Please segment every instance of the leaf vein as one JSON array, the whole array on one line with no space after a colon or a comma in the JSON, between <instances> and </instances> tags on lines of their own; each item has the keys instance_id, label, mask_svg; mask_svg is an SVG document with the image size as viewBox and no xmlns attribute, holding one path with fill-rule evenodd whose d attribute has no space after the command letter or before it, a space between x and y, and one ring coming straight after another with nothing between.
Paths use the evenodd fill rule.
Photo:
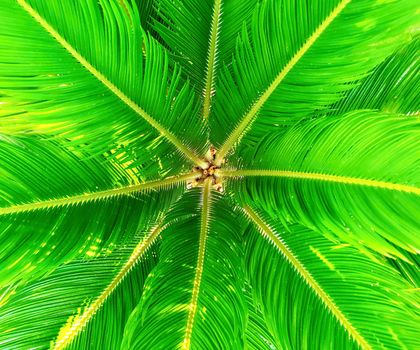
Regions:
<instances>
[{"instance_id":1,"label":"leaf vein","mask_svg":"<svg viewBox=\"0 0 420 350\"><path fill-rule=\"evenodd\" d=\"M234 146L238 143L255 119L258 113L265 103L283 80L292 69L312 46L333 21L344 9L352 0L343 0L325 19L295 54L284 67L273 81L263 93L255 101L239 123L232 132L219 150L216 161L216 165L220 165L223 159Z\"/></svg>"},{"instance_id":2,"label":"leaf vein","mask_svg":"<svg viewBox=\"0 0 420 350\"><path fill-rule=\"evenodd\" d=\"M191 339L197 308L204 263L209 222L211 194L211 181L207 180L204 185L202 199L201 222L199 245L198 255L192 294L191 302L189 306L189 311L185 333L184 339L182 345L182 350L189 350L191 345Z\"/></svg>"},{"instance_id":3,"label":"leaf vein","mask_svg":"<svg viewBox=\"0 0 420 350\"><path fill-rule=\"evenodd\" d=\"M314 292L318 296L322 302L335 317L352 338L364 349L372 349L371 347L364 338L341 311L330 296L322 288L311 274L295 255L281 238L272 230L268 224L264 222L260 216L252 209L248 206L244 206L243 210L246 215L257 228L263 237L271 241L278 250L292 266Z\"/></svg>"},{"instance_id":4,"label":"leaf vein","mask_svg":"<svg viewBox=\"0 0 420 350\"><path fill-rule=\"evenodd\" d=\"M148 113L144 109L139 106L125 94L106 77L94 67L73 47L34 9L24 0L17 0L17 3L30 15L61 45L89 72L131 109L148 123L177 148L182 153L193 162L197 164L201 164L200 158L191 150L186 146L173 134L165 128Z\"/></svg>"},{"instance_id":5,"label":"leaf vein","mask_svg":"<svg viewBox=\"0 0 420 350\"><path fill-rule=\"evenodd\" d=\"M281 170L261 169L251 169L249 170L228 170L222 171L220 170L218 174L223 177L279 177L306 180L313 180L331 182L348 185L356 185L368 187L373 187L404 192L417 195L420 195L420 188L413 186L394 183L383 181L368 179L352 177L310 172L305 172Z\"/></svg>"},{"instance_id":6,"label":"leaf vein","mask_svg":"<svg viewBox=\"0 0 420 350\"><path fill-rule=\"evenodd\" d=\"M66 348L81 331L98 311L125 277L132 269L152 245L161 232L168 226L161 223L154 228L150 232L136 247L126 262L118 273L107 287L103 291L94 302L87 307L82 314L75 317L76 318L71 317L66 325L61 329L57 338L54 343L53 350L60 350Z\"/></svg>"},{"instance_id":7,"label":"leaf vein","mask_svg":"<svg viewBox=\"0 0 420 350\"><path fill-rule=\"evenodd\" d=\"M207 60L206 75L205 85L203 93L204 98L203 105L203 115L204 121L208 119L210 112L211 105L211 101L213 93L215 77L216 61L216 57L218 49L218 37L220 28L221 16L221 0L215 0L213 11L212 22L210 32L210 36L208 52Z\"/></svg>"},{"instance_id":8,"label":"leaf vein","mask_svg":"<svg viewBox=\"0 0 420 350\"><path fill-rule=\"evenodd\" d=\"M89 193L68 197L30 203L16 205L0 208L0 215L13 214L30 211L57 207L84 203L90 201L101 200L121 195L126 195L135 192L161 188L167 186L173 185L182 181L195 178L197 175L193 173L188 173L180 175L166 178L161 180L151 181L140 184L132 185L124 187Z\"/></svg>"}]
</instances>

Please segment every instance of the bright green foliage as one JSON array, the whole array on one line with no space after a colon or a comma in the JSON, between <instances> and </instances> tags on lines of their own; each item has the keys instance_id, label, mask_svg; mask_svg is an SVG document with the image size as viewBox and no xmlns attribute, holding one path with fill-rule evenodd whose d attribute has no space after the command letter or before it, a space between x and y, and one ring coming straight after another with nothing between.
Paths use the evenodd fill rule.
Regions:
<instances>
[{"instance_id":1,"label":"bright green foliage","mask_svg":"<svg viewBox=\"0 0 420 350\"><path fill-rule=\"evenodd\" d=\"M300 170L306 173L323 173L355 178L373 178L394 183L408 183L420 188L420 165L418 152L406 152L409 146L419 144L420 120L370 111L357 111L334 117L320 117L314 120L295 123L280 140L274 135L265 138L256 151L240 154L243 162L257 169L265 169ZM397 255L404 258L393 245L399 246L415 253L417 237L413 233L418 229L420 208L419 196L411 193L400 193L397 197L393 191L368 187L329 182L321 184L314 181L286 181L282 178L270 177L251 177L241 181L236 181L231 185L238 188L237 193L244 198L245 203L252 202L259 205L279 220L299 222L308 227L332 232L340 239L349 241L354 245L362 242L385 255ZM360 198L371 198L362 202ZM309 209L316 206L316 211ZM269 190L275 188L275 192Z\"/></svg>"},{"instance_id":2,"label":"bright green foliage","mask_svg":"<svg viewBox=\"0 0 420 350\"><path fill-rule=\"evenodd\" d=\"M340 247L325 239L319 231L312 231L300 225L295 225L282 230L280 224L279 231L292 250L345 314L352 320L355 327L359 329L369 343L375 343L375 338L381 333L380 343L387 349L394 347L393 335L388 331L392 324L399 324L401 341L410 349L416 347L417 338L416 333L417 321L413 304L408 316L391 300L398 300L399 305L405 305L410 310L410 301L401 296L398 291L411 288L409 283L395 278L397 273L384 264L376 262L359 253L355 248L347 246ZM255 295L262 308L267 320L267 324L275 339L276 348L298 349L323 348L327 344L335 344L334 348L344 349L353 348L351 342L336 319L332 318L328 311L289 264L285 264L274 247L268 247L262 237L252 232L248 237L246 257L249 277L255 289ZM379 309L375 305L378 300L389 300ZM382 322L376 322L379 316ZM270 271L277 271L274 276Z\"/></svg>"},{"instance_id":3,"label":"bright green foliage","mask_svg":"<svg viewBox=\"0 0 420 350\"><path fill-rule=\"evenodd\" d=\"M195 191L186 195L174 207L168 220L178 220L162 236L160 260L156 269L148 278L147 288L143 294L142 302L138 305L129 322L126 333L126 341L122 348L160 348L171 349L176 347L183 338L188 316L185 312L191 298L195 271L194 266L197 260L198 246L194 243L200 240L200 222L199 193ZM199 349L212 348L241 348L245 317L245 302L242 290L244 281L243 256L239 232L235 227L236 222L235 217L223 198L214 198L211 210L213 215L217 212L224 217L224 221L213 220L209 225L209 232L206 243L206 258L200 288L200 294L191 342ZM179 236L177 232L188 231L188 235ZM212 333L217 329L219 336L215 337ZM185 211L192 214L183 218Z\"/></svg>"},{"instance_id":4,"label":"bright green foliage","mask_svg":"<svg viewBox=\"0 0 420 350\"><path fill-rule=\"evenodd\" d=\"M286 349L415 349L419 347L420 156L418 4L413 0L145 0L0 0L0 349L148 349Z\"/></svg>"}]
</instances>

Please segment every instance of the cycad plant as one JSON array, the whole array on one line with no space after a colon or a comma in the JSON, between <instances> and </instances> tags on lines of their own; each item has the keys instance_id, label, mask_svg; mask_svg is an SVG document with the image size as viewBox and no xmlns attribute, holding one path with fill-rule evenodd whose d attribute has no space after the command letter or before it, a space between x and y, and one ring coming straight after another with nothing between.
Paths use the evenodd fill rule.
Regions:
<instances>
[{"instance_id":1,"label":"cycad plant","mask_svg":"<svg viewBox=\"0 0 420 350\"><path fill-rule=\"evenodd\" d=\"M419 349L419 305L420 149L418 41L416 34L418 2L409 0L0 0L0 349L290 349Z\"/></svg>"}]
</instances>

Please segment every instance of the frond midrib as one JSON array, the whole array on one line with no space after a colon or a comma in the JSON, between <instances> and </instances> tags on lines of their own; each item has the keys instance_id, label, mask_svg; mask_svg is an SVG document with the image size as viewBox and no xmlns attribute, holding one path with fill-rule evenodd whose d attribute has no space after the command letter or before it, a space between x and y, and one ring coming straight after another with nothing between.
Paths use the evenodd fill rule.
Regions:
<instances>
[{"instance_id":1,"label":"frond midrib","mask_svg":"<svg viewBox=\"0 0 420 350\"><path fill-rule=\"evenodd\" d=\"M213 12L210 33L209 45L207 57L206 75L204 88L203 93L204 98L203 101L203 116L204 120L208 120L210 112L212 96L213 92L215 77L215 71L216 57L218 49L218 37L220 25L221 18L220 13L222 0L215 0L213 10Z\"/></svg>"},{"instance_id":2,"label":"frond midrib","mask_svg":"<svg viewBox=\"0 0 420 350\"><path fill-rule=\"evenodd\" d=\"M203 190L202 201L201 220L199 244L199 248L196 267L191 300L188 316L184 339L182 345L182 350L189 350L191 345L191 338L193 330L195 316L197 311L198 301L205 257L207 236L209 227L209 221L211 198L211 180L206 180Z\"/></svg>"},{"instance_id":3,"label":"frond midrib","mask_svg":"<svg viewBox=\"0 0 420 350\"><path fill-rule=\"evenodd\" d=\"M352 0L342 0L318 27L289 61L283 68L273 81L267 88L255 101L250 107L247 112L219 149L216 160L216 164L220 165L222 161L234 146L238 143L255 119L258 113L265 103L287 75L311 47L334 20Z\"/></svg>"},{"instance_id":4,"label":"frond midrib","mask_svg":"<svg viewBox=\"0 0 420 350\"><path fill-rule=\"evenodd\" d=\"M132 269L152 245L161 232L167 227L162 221L154 228L150 231L149 235L140 242L135 248L126 262L111 282L95 300L95 301L86 308L82 314L75 317L70 317L68 322L60 331L54 343L53 350L61 350L66 348L83 329L114 291L124 278Z\"/></svg>"},{"instance_id":5,"label":"frond midrib","mask_svg":"<svg viewBox=\"0 0 420 350\"><path fill-rule=\"evenodd\" d=\"M156 130L168 141L174 145L179 151L189 159L196 164L202 164L202 160L191 150L180 141L177 137L164 127L155 119L126 95L106 77L93 66L73 47L32 7L24 0L17 0L17 3L31 16L39 23L44 30L50 35L76 59L81 65L124 103Z\"/></svg>"},{"instance_id":6,"label":"frond midrib","mask_svg":"<svg viewBox=\"0 0 420 350\"><path fill-rule=\"evenodd\" d=\"M219 175L223 177L271 177L288 178L304 180L312 180L339 183L338 184L346 185L371 187L404 192L417 195L420 195L420 188L412 186L371 179L360 178L327 174L322 173L281 170L261 169L244 169L242 170L219 170Z\"/></svg>"},{"instance_id":7,"label":"frond midrib","mask_svg":"<svg viewBox=\"0 0 420 350\"><path fill-rule=\"evenodd\" d=\"M188 173L170 177L160 180L151 181L140 184L132 185L124 187L101 191L89 193L73 196L42 201L16 205L0 208L0 215L13 214L30 211L64 206L80 204L85 202L103 200L122 195L126 195L130 193L162 188L168 186L184 181L195 178L197 175L193 173Z\"/></svg>"},{"instance_id":8,"label":"frond midrib","mask_svg":"<svg viewBox=\"0 0 420 350\"><path fill-rule=\"evenodd\" d=\"M246 206L242 208L246 215L257 228L263 237L269 240L278 250L300 275L314 293L318 296L321 301L334 316L350 336L360 345L362 349L373 349L364 338L341 311L330 296L322 288L306 268L287 246L264 221L251 207Z\"/></svg>"}]
</instances>

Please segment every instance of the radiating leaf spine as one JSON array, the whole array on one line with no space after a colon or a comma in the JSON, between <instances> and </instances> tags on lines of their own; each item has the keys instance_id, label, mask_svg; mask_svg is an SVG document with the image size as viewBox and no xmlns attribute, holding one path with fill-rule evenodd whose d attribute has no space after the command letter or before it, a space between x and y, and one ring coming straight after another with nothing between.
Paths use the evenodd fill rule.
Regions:
<instances>
[{"instance_id":1,"label":"radiating leaf spine","mask_svg":"<svg viewBox=\"0 0 420 350\"><path fill-rule=\"evenodd\" d=\"M358 331L341 311L332 299L322 288L306 268L293 253L285 243L255 211L250 206L246 206L242 208L246 215L257 228L260 233L267 239L272 242L279 251L299 274L300 274L303 279L315 293L353 339L360 345L362 349L372 349L371 347L364 338Z\"/></svg>"},{"instance_id":2,"label":"radiating leaf spine","mask_svg":"<svg viewBox=\"0 0 420 350\"><path fill-rule=\"evenodd\" d=\"M230 151L240 140L246 131L255 119L258 113L265 103L283 80L291 70L311 47L334 20L352 0L342 0L335 8L325 19L295 54L285 66L270 85L268 87L255 101L237 126L229 136L219 150L216 160L216 164L220 166L221 162Z\"/></svg>"},{"instance_id":3,"label":"radiating leaf spine","mask_svg":"<svg viewBox=\"0 0 420 350\"><path fill-rule=\"evenodd\" d=\"M200 232L199 247L196 270L195 271L195 276L193 284L193 288L191 302L189 306L189 311L185 333L184 339L182 343L182 350L189 350L191 345L191 338L193 329L194 321L196 314L203 270L205 257L207 236L209 227L209 222L211 199L211 180L206 180L203 188Z\"/></svg>"},{"instance_id":4,"label":"radiating leaf spine","mask_svg":"<svg viewBox=\"0 0 420 350\"><path fill-rule=\"evenodd\" d=\"M338 183L338 184L353 185L379 188L384 189L404 192L417 195L420 195L420 188L412 186L376 180L342 176L328 174L307 172L279 170L261 169L245 169L241 170L219 170L218 174L222 177L279 177L296 179L309 180L324 181Z\"/></svg>"},{"instance_id":5,"label":"radiating leaf spine","mask_svg":"<svg viewBox=\"0 0 420 350\"><path fill-rule=\"evenodd\" d=\"M30 211L57 207L69 205L75 205L90 201L101 200L121 195L126 195L131 193L169 186L174 184L194 178L197 174L191 173L184 174L170 177L160 180L151 181L140 184L132 185L124 187L89 193L73 196L48 200L44 201L22 204L0 208L0 215L12 214Z\"/></svg>"},{"instance_id":6,"label":"radiating leaf spine","mask_svg":"<svg viewBox=\"0 0 420 350\"><path fill-rule=\"evenodd\" d=\"M60 44L87 70L101 82L105 86L130 108L147 122L178 149L178 150L193 162L197 164L202 164L202 160L191 150L184 145L177 137L159 123L150 115L126 95L100 72L94 67L74 48L34 9L24 0L17 0L18 4L27 12Z\"/></svg>"},{"instance_id":7,"label":"radiating leaf spine","mask_svg":"<svg viewBox=\"0 0 420 350\"><path fill-rule=\"evenodd\" d=\"M63 327L54 343L53 348L55 350L65 349L88 323L94 315L101 308L103 304L125 277L152 245L158 236L167 226L160 223L159 225L152 229L146 238L141 241L136 247L127 261L109 285L104 290L98 298L88 307L84 311L80 316L72 317L70 322Z\"/></svg>"},{"instance_id":8,"label":"radiating leaf spine","mask_svg":"<svg viewBox=\"0 0 420 350\"><path fill-rule=\"evenodd\" d=\"M213 93L215 79L216 59L218 48L218 38L220 29L222 0L215 0L213 10L212 22L211 24L209 46L207 59L206 76L205 85L203 93L204 100L203 101L203 117L206 121L208 119L210 112L211 105L211 101Z\"/></svg>"}]
</instances>

